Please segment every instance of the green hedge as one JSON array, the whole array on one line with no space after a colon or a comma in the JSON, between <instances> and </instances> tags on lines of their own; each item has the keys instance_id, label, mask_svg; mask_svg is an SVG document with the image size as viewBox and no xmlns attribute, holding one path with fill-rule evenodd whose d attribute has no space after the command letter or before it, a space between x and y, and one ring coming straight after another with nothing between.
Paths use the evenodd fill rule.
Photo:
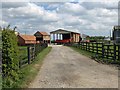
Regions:
<instances>
[{"instance_id":1,"label":"green hedge","mask_svg":"<svg viewBox=\"0 0 120 90\"><path fill-rule=\"evenodd\" d=\"M19 64L18 51L17 38L13 29L12 31L8 26L6 29L5 27L3 31L2 32L2 74L3 80L2 80L3 82L2 87L5 88L10 88L14 86L15 82L19 80L19 74L18 76L19 70Z\"/></svg>"}]
</instances>

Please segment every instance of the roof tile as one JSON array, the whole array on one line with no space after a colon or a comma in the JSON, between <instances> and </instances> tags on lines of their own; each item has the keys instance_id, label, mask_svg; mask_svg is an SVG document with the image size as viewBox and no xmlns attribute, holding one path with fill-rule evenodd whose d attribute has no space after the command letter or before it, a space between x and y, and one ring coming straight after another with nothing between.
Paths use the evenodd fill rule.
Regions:
<instances>
[{"instance_id":1,"label":"roof tile","mask_svg":"<svg viewBox=\"0 0 120 90\"><path fill-rule=\"evenodd\" d=\"M32 35L18 35L21 37L25 40L36 40L36 37Z\"/></svg>"},{"instance_id":2,"label":"roof tile","mask_svg":"<svg viewBox=\"0 0 120 90\"><path fill-rule=\"evenodd\" d=\"M45 35L50 35L46 32L39 32L40 34Z\"/></svg>"}]
</instances>

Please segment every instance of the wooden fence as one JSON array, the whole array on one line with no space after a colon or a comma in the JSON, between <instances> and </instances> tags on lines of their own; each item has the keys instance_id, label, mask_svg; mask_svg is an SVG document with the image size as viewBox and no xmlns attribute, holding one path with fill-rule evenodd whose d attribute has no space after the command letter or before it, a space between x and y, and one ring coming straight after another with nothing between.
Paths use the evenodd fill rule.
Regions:
<instances>
[{"instance_id":1,"label":"wooden fence","mask_svg":"<svg viewBox=\"0 0 120 90\"><path fill-rule=\"evenodd\" d=\"M19 58L20 56L19 60L20 58L19 65L20 68L28 64L32 63L35 59L36 56L44 49L48 46L48 45L44 43L45 44L37 44L30 46L29 46L22 48L19 49L21 53L20 52Z\"/></svg>"},{"instance_id":2,"label":"wooden fence","mask_svg":"<svg viewBox=\"0 0 120 90\"><path fill-rule=\"evenodd\" d=\"M72 45L83 50L89 51L90 52L95 53L96 57L98 56L104 58L114 60L120 60L120 45L114 44L109 44L94 42L82 42L78 44L74 44Z\"/></svg>"}]
</instances>

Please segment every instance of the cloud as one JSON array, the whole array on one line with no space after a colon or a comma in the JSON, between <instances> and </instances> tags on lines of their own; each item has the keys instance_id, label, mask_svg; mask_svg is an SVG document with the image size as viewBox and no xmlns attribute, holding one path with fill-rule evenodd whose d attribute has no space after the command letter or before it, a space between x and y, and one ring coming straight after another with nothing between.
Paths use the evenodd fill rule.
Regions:
<instances>
[{"instance_id":1,"label":"cloud","mask_svg":"<svg viewBox=\"0 0 120 90\"><path fill-rule=\"evenodd\" d=\"M83 2L71 2L59 3L51 2L53 3L48 2L44 3L40 2L41 3L31 3L33 2L19 3L15 2L11 3L4 2L3 4L2 13L2 17L3 21L0 21L0 25L2 23L3 26L5 26L10 23L12 26L12 27L16 26L18 27L17 30L21 33L34 34L37 30L49 32L56 30L60 28L67 29L71 31L74 31L82 33L89 35L103 35L108 36L110 31L112 28L112 26L117 25L118 21L117 2L94 2L84 2L84 0L81 1Z\"/></svg>"},{"instance_id":2,"label":"cloud","mask_svg":"<svg viewBox=\"0 0 120 90\"><path fill-rule=\"evenodd\" d=\"M3 2L2 4L2 8L7 8L5 9L14 8L22 7L27 5L27 1L26 3L24 2L19 2L21 3L15 2L17 3L13 2L8 2L10 3L6 2Z\"/></svg>"},{"instance_id":3,"label":"cloud","mask_svg":"<svg viewBox=\"0 0 120 90\"><path fill-rule=\"evenodd\" d=\"M74 4L76 3L65 3L65 4L60 6L60 7L57 8L57 12L60 13L64 14L65 13L75 15L83 14L81 13L85 14L86 9L80 5L79 4L79 3ZM83 13L83 12L84 12L85 13Z\"/></svg>"},{"instance_id":4,"label":"cloud","mask_svg":"<svg viewBox=\"0 0 120 90\"><path fill-rule=\"evenodd\" d=\"M60 20L59 19L59 18L56 13L48 12L47 11L44 15L43 20L44 21L52 22Z\"/></svg>"},{"instance_id":5,"label":"cloud","mask_svg":"<svg viewBox=\"0 0 120 90\"><path fill-rule=\"evenodd\" d=\"M88 1L90 2L83 2L81 5L87 9L91 9L100 8L113 9L117 9L118 7L118 3L116 2L111 2L107 1L109 2L106 2L102 1L104 2L100 1L96 2L92 2Z\"/></svg>"}]
</instances>

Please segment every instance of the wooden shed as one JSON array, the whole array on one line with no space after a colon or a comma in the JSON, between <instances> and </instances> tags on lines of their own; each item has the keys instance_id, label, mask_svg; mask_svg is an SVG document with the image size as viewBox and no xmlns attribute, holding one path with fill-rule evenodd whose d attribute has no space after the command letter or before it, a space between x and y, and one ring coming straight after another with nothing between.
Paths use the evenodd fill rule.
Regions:
<instances>
[{"instance_id":1,"label":"wooden shed","mask_svg":"<svg viewBox=\"0 0 120 90\"><path fill-rule=\"evenodd\" d=\"M58 30L50 32L51 36L51 37L53 40L51 41L58 43L76 43L80 42L80 33L70 31L61 29L58 29Z\"/></svg>"},{"instance_id":2,"label":"wooden shed","mask_svg":"<svg viewBox=\"0 0 120 90\"><path fill-rule=\"evenodd\" d=\"M112 38L113 36L113 42L117 44L120 44L120 26L115 26L113 27L113 31L112 36L113 34Z\"/></svg>"},{"instance_id":3,"label":"wooden shed","mask_svg":"<svg viewBox=\"0 0 120 90\"><path fill-rule=\"evenodd\" d=\"M18 45L23 46L36 44L36 37L33 35L19 35L17 36L18 38Z\"/></svg>"},{"instance_id":4,"label":"wooden shed","mask_svg":"<svg viewBox=\"0 0 120 90\"><path fill-rule=\"evenodd\" d=\"M34 35L36 37L36 41L44 42L45 43L49 43L50 41L50 35L46 32L41 32L37 31Z\"/></svg>"}]
</instances>

